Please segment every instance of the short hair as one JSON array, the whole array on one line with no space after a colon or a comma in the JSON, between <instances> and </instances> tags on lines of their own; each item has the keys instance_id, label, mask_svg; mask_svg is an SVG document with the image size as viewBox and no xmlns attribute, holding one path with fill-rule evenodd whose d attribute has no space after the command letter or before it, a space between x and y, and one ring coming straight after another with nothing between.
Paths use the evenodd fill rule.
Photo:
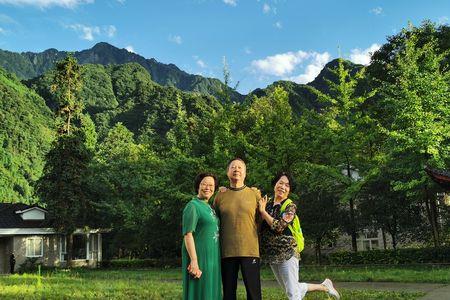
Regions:
<instances>
[{"instance_id":1,"label":"short hair","mask_svg":"<svg viewBox=\"0 0 450 300\"><path fill-rule=\"evenodd\" d=\"M228 161L227 168L228 171L230 165L231 165L232 162L238 160L236 161L241 161L246 167L246 163L242 158L238 157L236 157Z\"/></svg>"},{"instance_id":2,"label":"short hair","mask_svg":"<svg viewBox=\"0 0 450 300\"><path fill-rule=\"evenodd\" d=\"M206 172L202 172L204 173L199 173L196 177L194 181L194 184L195 192L198 193L199 187L202 180L206 177L211 177L214 179L215 185L215 190L217 190L218 186L218 179L216 175L212 173Z\"/></svg>"},{"instance_id":3,"label":"short hair","mask_svg":"<svg viewBox=\"0 0 450 300\"><path fill-rule=\"evenodd\" d=\"M294 180L294 179L290 173L283 171L281 171L276 174L276 175L272 180L272 186L274 187L278 181L279 181L282 176L286 176L289 182L290 189L291 193L295 188L296 184Z\"/></svg>"}]
</instances>

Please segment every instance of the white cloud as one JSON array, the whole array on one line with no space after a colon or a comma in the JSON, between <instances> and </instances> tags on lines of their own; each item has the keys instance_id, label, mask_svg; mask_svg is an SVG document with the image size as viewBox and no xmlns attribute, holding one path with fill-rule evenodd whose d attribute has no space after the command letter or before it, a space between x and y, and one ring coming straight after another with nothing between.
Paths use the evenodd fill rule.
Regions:
<instances>
[{"instance_id":1,"label":"white cloud","mask_svg":"<svg viewBox=\"0 0 450 300\"><path fill-rule=\"evenodd\" d=\"M250 54L252 53L251 49L249 47L245 47L244 50L245 53L249 55Z\"/></svg>"},{"instance_id":2,"label":"white cloud","mask_svg":"<svg viewBox=\"0 0 450 300\"><path fill-rule=\"evenodd\" d=\"M274 25L276 28L281 29L282 27L282 23L279 21L277 21Z\"/></svg>"},{"instance_id":3,"label":"white cloud","mask_svg":"<svg viewBox=\"0 0 450 300\"><path fill-rule=\"evenodd\" d=\"M97 35L97 36L100 35L100 28L97 26L88 26L81 24L72 24L67 27L81 34L80 37L83 39L91 41L94 40L94 36Z\"/></svg>"},{"instance_id":4,"label":"white cloud","mask_svg":"<svg viewBox=\"0 0 450 300\"><path fill-rule=\"evenodd\" d=\"M440 25L444 25L449 23L449 18L446 16L441 16L443 17L439 17L438 20L438 24Z\"/></svg>"},{"instance_id":5,"label":"white cloud","mask_svg":"<svg viewBox=\"0 0 450 300\"><path fill-rule=\"evenodd\" d=\"M373 9L369 11L372 13L376 15L378 15L382 14L383 10L382 7L375 7L377 8L373 8Z\"/></svg>"},{"instance_id":6,"label":"white cloud","mask_svg":"<svg viewBox=\"0 0 450 300\"><path fill-rule=\"evenodd\" d=\"M324 67L331 59L331 55L327 52L321 53L313 52L309 54L311 59L312 59L311 63L306 66L304 73L299 75L286 78L287 79L293 81L297 83L304 84L308 83L314 80Z\"/></svg>"},{"instance_id":7,"label":"white cloud","mask_svg":"<svg viewBox=\"0 0 450 300\"><path fill-rule=\"evenodd\" d=\"M1 34L5 35L6 33L6 31L2 28L0 26L0 34Z\"/></svg>"},{"instance_id":8,"label":"white cloud","mask_svg":"<svg viewBox=\"0 0 450 300\"><path fill-rule=\"evenodd\" d=\"M15 20L8 16L4 14L0 14L0 23L9 24L18 24Z\"/></svg>"},{"instance_id":9,"label":"white cloud","mask_svg":"<svg viewBox=\"0 0 450 300\"><path fill-rule=\"evenodd\" d=\"M299 64L309 57L309 53L302 51L296 52L289 52L266 57L267 58L252 61L251 64L252 69L258 72L268 75L280 76L284 76L290 74L295 68Z\"/></svg>"},{"instance_id":10,"label":"white cloud","mask_svg":"<svg viewBox=\"0 0 450 300\"><path fill-rule=\"evenodd\" d=\"M96 37L103 36L101 35L106 36L110 38L114 37L117 31L115 26L114 25L102 26L101 28L98 26L89 26L77 23L78 24L73 24L66 26L65 27L75 31L75 32L79 33L79 37L86 40L91 41L93 41Z\"/></svg>"},{"instance_id":11,"label":"white cloud","mask_svg":"<svg viewBox=\"0 0 450 300\"><path fill-rule=\"evenodd\" d=\"M196 62L196 64L202 68L207 68L206 62L205 64L204 61L199 58L199 56L195 55L194 55L193 57Z\"/></svg>"},{"instance_id":12,"label":"white cloud","mask_svg":"<svg viewBox=\"0 0 450 300\"><path fill-rule=\"evenodd\" d=\"M266 3L264 3L263 8L263 13L267 14L268 13L269 13L271 9L269 5Z\"/></svg>"},{"instance_id":13,"label":"white cloud","mask_svg":"<svg viewBox=\"0 0 450 300\"><path fill-rule=\"evenodd\" d=\"M117 30L115 26L114 25L110 25L108 26L104 29L108 37L110 37L110 38L115 36Z\"/></svg>"},{"instance_id":14,"label":"white cloud","mask_svg":"<svg viewBox=\"0 0 450 300\"><path fill-rule=\"evenodd\" d=\"M135 53L134 47L130 45L126 46L125 48L128 52Z\"/></svg>"},{"instance_id":15,"label":"white cloud","mask_svg":"<svg viewBox=\"0 0 450 300\"><path fill-rule=\"evenodd\" d=\"M379 49L380 49L381 45L374 43L369 48L362 50L358 48L354 49L351 50L350 59L353 63L359 64L366 65L370 64L371 57L373 53Z\"/></svg>"},{"instance_id":16,"label":"white cloud","mask_svg":"<svg viewBox=\"0 0 450 300\"><path fill-rule=\"evenodd\" d=\"M0 0L0 4L7 4L19 6L26 6L28 5L37 7L41 8L45 8L54 6L58 6L66 8L74 8L78 6L79 5L87 3L92 3L95 1L93 0Z\"/></svg>"},{"instance_id":17,"label":"white cloud","mask_svg":"<svg viewBox=\"0 0 450 300\"><path fill-rule=\"evenodd\" d=\"M313 80L318 75L325 65L325 64L331 60L331 56L328 52L320 53L312 51L307 52L300 50L296 52L288 52L266 57L267 58L252 61L251 65L251 69L255 72L261 75L266 75L280 77L286 80L290 80L299 83L307 83ZM292 75L304 62L306 65L304 72L298 75Z\"/></svg>"},{"instance_id":18,"label":"white cloud","mask_svg":"<svg viewBox=\"0 0 450 300\"><path fill-rule=\"evenodd\" d=\"M237 0L223 0L224 3L231 6L236 6L237 4Z\"/></svg>"},{"instance_id":19,"label":"white cloud","mask_svg":"<svg viewBox=\"0 0 450 300\"><path fill-rule=\"evenodd\" d=\"M182 44L182 40L181 36L177 35L171 36L173 35L169 36L169 40L168 38L169 41L179 45L180 44Z\"/></svg>"},{"instance_id":20,"label":"white cloud","mask_svg":"<svg viewBox=\"0 0 450 300\"><path fill-rule=\"evenodd\" d=\"M199 59L196 61L197 65L198 65L202 68L206 68L207 67L205 63L204 64L203 60Z\"/></svg>"}]
</instances>

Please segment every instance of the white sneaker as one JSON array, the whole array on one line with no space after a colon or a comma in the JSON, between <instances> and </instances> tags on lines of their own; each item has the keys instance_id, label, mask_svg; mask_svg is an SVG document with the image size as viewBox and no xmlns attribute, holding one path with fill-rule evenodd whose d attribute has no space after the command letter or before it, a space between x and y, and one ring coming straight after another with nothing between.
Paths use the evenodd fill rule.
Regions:
<instances>
[{"instance_id":1,"label":"white sneaker","mask_svg":"<svg viewBox=\"0 0 450 300\"><path fill-rule=\"evenodd\" d=\"M328 294L336 299L340 299L340 296L338 292L334 287L332 281L330 279L326 278L322 283L328 290Z\"/></svg>"}]
</instances>

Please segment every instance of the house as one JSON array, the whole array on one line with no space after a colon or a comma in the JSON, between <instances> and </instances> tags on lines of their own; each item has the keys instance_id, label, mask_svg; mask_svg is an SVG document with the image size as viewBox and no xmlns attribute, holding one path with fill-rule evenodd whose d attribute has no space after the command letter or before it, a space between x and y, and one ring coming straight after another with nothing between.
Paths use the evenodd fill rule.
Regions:
<instances>
[{"instance_id":1,"label":"house","mask_svg":"<svg viewBox=\"0 0 450 300\"><path fill-rule=\"evenodd\" d=\"M38 262L45 266L50 266L63 267L66 265L67 253L67 235L57 231L49 225L49 218L47 210L38 206L19 203L0 203L0 273L8 273L10 268L9 259L11 253L14 253L16 261L15 270L18 270L21 265L29 258L36 258ZM77 229L73 236L73 246L72 248L73 258L72 266L83 266L96 267L102 259L102 231L98 229Z\"/></svg>"}]
</instances>

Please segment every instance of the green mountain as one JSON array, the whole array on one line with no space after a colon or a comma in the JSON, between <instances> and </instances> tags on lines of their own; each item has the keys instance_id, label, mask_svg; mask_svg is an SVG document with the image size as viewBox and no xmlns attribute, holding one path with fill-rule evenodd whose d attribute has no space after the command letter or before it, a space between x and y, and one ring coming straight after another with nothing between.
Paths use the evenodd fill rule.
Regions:
<instances>
[{"instance_id":1,"label":"green mountain","mask_svg":"<svg viewBox=\"0 0 450 300\"><path fill-rule=\"evenodd\" d=\"M120 49L102 41L90 49L73 53L80 64L99 64L103 65L116 64L123 64L132 62L137 63L144 67L150 75L153 81L161 85L168 86L172 86L184 91L198 92L204 94L213 95L220 98L223 89L230 93L232 101L241 102L244 96L226 86L218 79L189 74L181 70L175 64L164 64L159 62L152 58L147 59L137 54L130 52L125 49ZM54 49L49 49L39 53L28 52L18 53L2 50L0 50L0 65L8 71L15 74L21 79L30 79L41 75L52 68L55 62L62 59L67 56L68 52Z\"/></svg>"},{"instance_id":2,"label":"green mountain","mask_svg":"<svg viewBox=\"0 0 450 300\"><path fill-rule=\"evenodd\" d=\"M23 85L16 76L7 72L0 68L0 166L0 202L33 202L33 189L32 184L40 177L44 163L44 157L50 146L53 136L54 129L52 113L40 96Z\"/></svg>"},{"instance_id":3,"label":"green mountain","mask_svg":"<svg viewBox=\"0 0 450 300\"><path fill-rule=\"evenodd\" d=\"M215 98L209 95L191 92L184 92L170 86L163 86L153 81L146 69L137 63L127 63L122 65L111 65L105 66L97 64L86 64L82 66L82 78L83 86L79 96L84 102L85 111L90 114L95 124L100 137L104 137L108 130L118 122L122 122L126 127L138 136L144 135L146 139L150 134L155 138L164 139L167 132L172 126L178 114L178 99L181 99L182 109L186 110L188 115L203 118L221 107L221 103ZM54 96L50 91L53 73L49 71L43 75L28 81L27 85L33 89L46 100L47 105L52 109L56 107Z\"/></svg>"},{"instance_id":4,"label":"green mountain","mask_svg":"<svg viewBox=\"0 0 450 300\"><path fill-rule=\"evenodd\" d=\"M249 94L249 97L255 96L260 97L267 95L273 88L281 86L289 93L289 102L295 114L300 114L303 109L310 109L319 110L322 106L318 99L317 95L314 91L315 89L326 94L332 94L329 88L328 81L337 83L338 78L330 71L338 67L338 59L335 59L326 64L317 77L311 82L307 84L300 84L290 81L277 81L263 89L256 89ZM349 70L352 76L364 66L356 64L349 61L344 60L344 67Z\"/></svg>"}]
</instances>

